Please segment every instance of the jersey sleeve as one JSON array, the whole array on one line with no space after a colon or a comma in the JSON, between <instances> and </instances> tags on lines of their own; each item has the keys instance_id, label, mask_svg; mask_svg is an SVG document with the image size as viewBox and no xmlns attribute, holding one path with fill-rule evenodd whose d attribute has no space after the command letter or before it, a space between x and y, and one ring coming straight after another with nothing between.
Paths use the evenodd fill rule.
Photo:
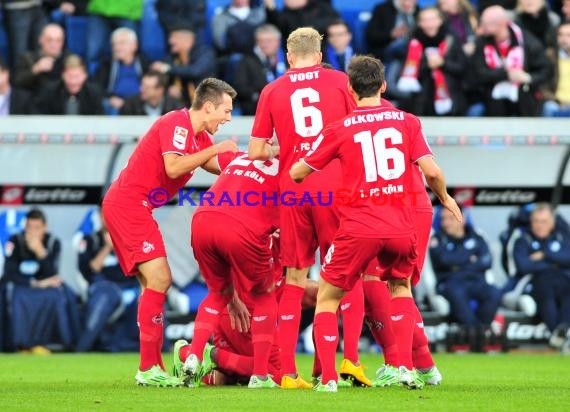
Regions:
<instances>
[{"instance_id":1,"label":"jersey sleeve","mask_svg":"<svg viewBox=\"0 0 570 412\"><path fill-rule=\"evenodd\" d=\"M267 86L262 92L258 101L255 117L251 133L251 138L259 138L267 140L273 138L274 125L271 113L268 95L269 95Z\"/></svg>"},{"instance_id":2,"label":"jersey sleeve","mask_svg":"<svg viewBox=\"0 0 570 412\"><path fill-rule=\"evenodd\" d=\"M161 153L163 155L170 153L173 153L181 155L185 155L187 142L191 138L191 133L187 128L177 125L179 117L179 112L175 112L170 115L164 116L159 122L157 126L157 132L159 136Z\"/></svg>"},{"instance_id":3,"label":"jersey sleeve","mask_svg":"<svg viewBox=\"0 0 570 412\"><path fill-rule=\"evenodd\" d=\"M338 157L338 152L339 146L337 142L337 133L335 124L331 124L330 126L326 127L313 144L311 151L309 151L303 161L311 168L318 171L322 170L329 162Z\"/></svg>"},{"instance_id":4,"label":"jersey sleeve","mask_svg":"<svg viewBox=\"0 0 570 412\"><path fill-rule=\"evenodd\" d=\"M246 154L243 152L236 152L226 151L228 152L224 152L217 155L217 160L220 171L222 171L237 157Z\"/></svg>"},{"instance_id":5,"label":"jersey sleeve","mask_svg":"<svg viewBox=\"0 0 570 412\"><path fill-rule=\"evenodd\" d=\"M413 116L409 116L407 120L409 127L408 129L410 133L410 162L417 162L421 158L427 156L432 156L433 154L430 147L428 143L419 118Z\"/></svg>"}]
</instances>

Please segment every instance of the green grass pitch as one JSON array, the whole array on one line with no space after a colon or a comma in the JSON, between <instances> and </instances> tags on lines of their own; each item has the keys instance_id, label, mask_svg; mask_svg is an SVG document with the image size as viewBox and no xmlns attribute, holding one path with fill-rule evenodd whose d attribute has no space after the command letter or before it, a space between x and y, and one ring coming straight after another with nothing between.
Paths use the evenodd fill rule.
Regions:
<instances>
[{"instance_id":1,"label":"green grass pitch","mask_svg":"<svg viewBox=\"0 0 570 412\"><path fill-rule=\"evenodd\" d=\"M90 354L84 355L59 354L48 356L18 355L0 355L0 410L5 411L84 411L88 410L107 411L263 411L314 411L318 412L343 411L460 411L570 411L570 358L555 354L437 355L436 360L444 378L443 385L413 392L400 387L340 389L337 394L318 394L308 390L249 390L245 387L204 387L195 389L181 388L152 388L135 386L134 378L139 357L135 354ZM374 355L363 355L361 360L367 366L367 375L372 378L381 358ZM299 355L297 363L303 376L310 379L312 357ZM166 354L167 368L171 363L170 357Z\"/></svg>"}]
</instances>

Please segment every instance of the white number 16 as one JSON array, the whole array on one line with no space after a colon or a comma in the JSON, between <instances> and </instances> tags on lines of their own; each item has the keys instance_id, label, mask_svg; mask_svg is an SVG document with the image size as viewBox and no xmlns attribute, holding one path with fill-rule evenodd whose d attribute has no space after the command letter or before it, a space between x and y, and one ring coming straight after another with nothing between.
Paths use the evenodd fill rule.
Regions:
<instances>
[{"instance_id":1,"label":"white number 16","mask_svg":"<svg viewBox=\"0 0 570 412\"><path fill-rule=\"evenodd\" d=\"M393 145L401 144L403 141L401 132L391 127L378 130L374 135L369 131L360 132L354 135L354 141L361 144L364 165L366 178L366 182L376 182L379 176L385 180L390 180L399 178L404 172L406 168L406 160L403 152L395 147L386 148L386 141L390 140Z\"/></svg>"}]
</instances>

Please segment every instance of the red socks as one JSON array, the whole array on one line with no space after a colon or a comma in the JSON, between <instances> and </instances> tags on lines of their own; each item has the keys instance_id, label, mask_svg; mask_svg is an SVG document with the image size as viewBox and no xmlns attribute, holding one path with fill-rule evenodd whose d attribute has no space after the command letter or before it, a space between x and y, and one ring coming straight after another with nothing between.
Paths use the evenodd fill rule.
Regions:
<instances>
[{"instance_id":1,"label":"red socks","mask_svg":"<svg viewBox=\"0 0 570 412\"><path fill-rule=\"evenodd\" d=\"M199 307L195 321L194 330L194 334L191 345L190 354L195 354L201 362L202 361L204 348L209 339L219 322L219 316L231 298L231 295L223 295L216 293L209 293L201 303Z\"/></svg>"},{"instance_id":2,"label":"red socks","mask_svg":"<svg viewBox=\"0 0 570 412\"><path fill-rule=\"evenodd\" d=\"M391 310L391 317L393 330L398 344L400 366L405 366L409 370L413 370L412 351L412 346L415 322L416 322L416 311L417 309L413 298L409 297L398 297L392 299Z\"/></svg>"},{"instance_id":3,"label":"red socks","mask_svg":"<svg viewBox=\"0 0 570 412\"><path fill-rule=\"evenodd\" d=\"M163 325L164 319L163 308L166 297L165 293L159 292L151 289L145 288L140 296L137 321L139 326L140 348L140 361L139 370L144 371L149 369L155 365L159 365L164 371L164 366L162 360L161 350L163 339Z\"/></svg>"},{"instance_id":4,"label":"red socks","mask_svg":"<svg viewBox=\"0 0 570 412\"><path fill-rule=\"evenodd\" d=\"M322 369L322 382L325 384L331 380L338 381L338 376L336 370L336 353L338 342L338 321L335 313L327 312L321 312L315 315L314 326L314 334L318 353Z\"/></svg>"},{"instance_id":5,"label":"red socks","mask_svg":"<svg viewBox=\"0 0 570 412\"><path fill-rule=\"evenodd\" d=\"M253 347L254 358L253 375L264 376L268 374L268 363L273 342L274 330L276 326L277 310L277 303L275 299L275 294L273 293L259 296L255 298L255 305L251 320L251 332Z\"/></svg>"},{"instance_id":6,"label":"red socks","mask_svg":"<svg viewBox=\"0 0 570 412\"><path fill-rule=\"evenodd\" d=\"M398 347L395 335L393 331L392 322L390 318L391 308L391 296L387 285L381 281L370 280L363 282L365 301L365 305L366 321L373 336L376 342L382 349L385 363L395 367L399 367L398 351Z\"/></svg>"},{"instance_id":7,"label":"red socks","mask_svg":"<svg viewBox=\"0 0 570 412\"><path fill-rule=\"evenodd\" d=\"M281 359L282 375L291 374L296 374L295 354L298 338L301 314L301 304L304 293L304 288L294 285L288 284L284 286L281 298L279 304L278 314L279 330L279 345L281 349Z\"/></svg>"},{"instance_id":8,"label":"red socks","mask_svg":"<svg viewBox=\"0 0 570 412\"><path fill-rule=\"evenodd\" d=\"M253 357L240 355L221 349L216 349L216 362L219 368L224 371L232 373L242 376L248 376L252 375L253 371Z\"/></svg>"},{"instance_id":9,"label":"red socks","mask_svg":"<svg viewBox=\"0 0 570 412\"><path fill-rule=\"evenodd\" d=\"M418 369L429 369L435 365L429 347L429 343L424 328L423 319L419 310L416 305L416 314L414 327L412 353L414 366Z\"/></svg>"},{"instance_id":10,"label":"red socks","mask_svg":"<svg viewBox=\"0 0 570 412\"><path fill-rule=\"evenodd\" d=\"M349 360L353 363L357 363L359 359L358 350L359 341L362 330L364 315L364 300L363 283L360 279L351 291L346 294L340 302L340 312L342 315L344 348L344 358Z\"/></svg>"}]
</instances>

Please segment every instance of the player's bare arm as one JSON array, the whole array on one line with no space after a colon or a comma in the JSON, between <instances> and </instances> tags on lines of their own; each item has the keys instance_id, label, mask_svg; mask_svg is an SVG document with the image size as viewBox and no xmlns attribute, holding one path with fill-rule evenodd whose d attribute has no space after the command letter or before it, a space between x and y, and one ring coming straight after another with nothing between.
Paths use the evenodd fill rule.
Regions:
<instances>
[{"instance_id":1,"label":"player's bare arm","mask_svg":"<svg viewBox=\"0 0 570 412\"><path fill-rule=\"evenodd\" d=\"M289 172L291 178L297 183L301 183L304 179L315 170L310 167L301 159L301 160L295 163L291 168Z\"/></svg>"},{"instance_id":2,"label":"player's bare arm","mask_svg":"<svg viewBox=\"0 0 570 412\"><path fill-rule=\"evenodd\" d=\"M432 156L425 156L421 158L417 162L425 177L428 185L432 191L438 198L442 205L452 213L458 221L462 222L462 214L456 202L447 192L444 174L435 161Z\"/></svg>"},{"instance_id":3,"label":"player's bare arm","mask_svg":"<svg viewBox=\"0 0 570 412\"><path fill-rule=\"evenodd\" d=\"M192 171L204 165L213 158L215 160L217 154L228 151L237 152L238 148L235 142L228 139L196 153L182 156L174 153L168 153L163 156L166 172L169 178L174 179ZM214 170L218 169L217 165L211 169Z\"/></svg>"},{"instance_id":4,"label":"player's bare arm","mask_svg":"<svg viewBox=\"0 0 570 412\"><path fill-rule=\"evenodd\" d=\"M252 160L268 160L273 158L279 154L279 148L271 145L269 141L259 138L255 138L251 137L248 148L248 157Z\"/></svg>"}]
</instances>

